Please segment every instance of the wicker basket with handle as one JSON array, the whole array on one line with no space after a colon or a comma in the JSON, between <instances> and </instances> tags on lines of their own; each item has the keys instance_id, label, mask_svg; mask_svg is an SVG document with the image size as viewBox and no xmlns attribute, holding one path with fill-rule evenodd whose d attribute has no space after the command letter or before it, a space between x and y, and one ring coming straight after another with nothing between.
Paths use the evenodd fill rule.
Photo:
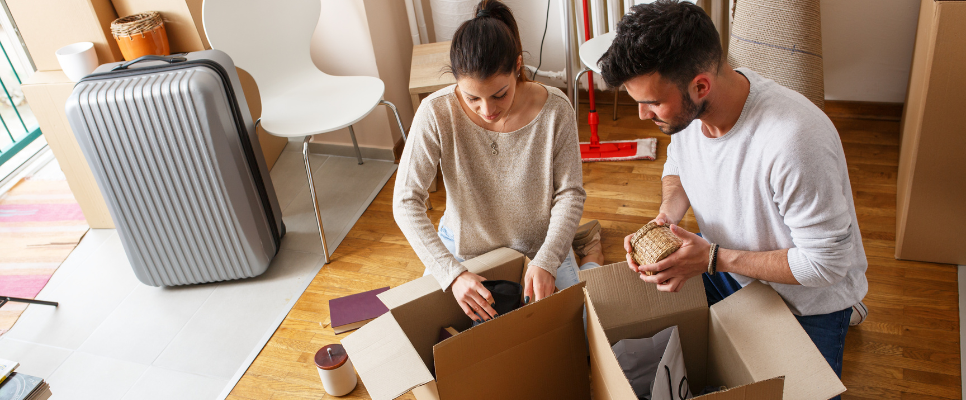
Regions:
<instances>
[{"instance_id":1,"label":"wicker basket with handle","mask_svg":"<svg viewBox=\"0 0 966 400\"><path fill-rule=\"evenodd\" d=\"M667 257L680 248L683 243L667 226L659 225L653 222L650 222L635 232L631 239L631 243L633 248L633 258L640 265L646 265L655 263ZM644 273L648 275L652 275L649 271Z\"/></svg>"}]
</instances>

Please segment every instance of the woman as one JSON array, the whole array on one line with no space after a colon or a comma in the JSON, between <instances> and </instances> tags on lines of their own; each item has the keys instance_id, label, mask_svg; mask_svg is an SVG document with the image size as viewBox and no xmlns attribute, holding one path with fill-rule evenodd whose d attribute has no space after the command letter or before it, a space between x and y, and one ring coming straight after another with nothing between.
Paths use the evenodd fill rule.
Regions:
<instances>
[{"instance_id":1,"label":"woman","mask_svg":"<svg viewBox=\"0 0 966 400\"><path fill-rule=\"evenodd\" d=\"M523 70L522 47L516 23L509 8L501 2L485 0L478 5L476 17L464 23L454 34L450 54L450 69L458 84L436 91L423 101L415 116L398 169L393 202L394 219L426 267L426 274L432 274L446 292L450 290L466 314L475 320L496 317L490 294L480 282L486 279L467 271L459 262L501 247L513 248L531 258L524 283L526 298L539 300L553 293L555 286L562 289L576 283L577 266L571 248L585 199L574 109L561 91L528 80ZM446 210L437 233L426 213L427 189L440 166L447 194ZM603 261L599 243L599 224L594 221L583 228L579 244L588 268Z\"/></svg>"}]
</instances>

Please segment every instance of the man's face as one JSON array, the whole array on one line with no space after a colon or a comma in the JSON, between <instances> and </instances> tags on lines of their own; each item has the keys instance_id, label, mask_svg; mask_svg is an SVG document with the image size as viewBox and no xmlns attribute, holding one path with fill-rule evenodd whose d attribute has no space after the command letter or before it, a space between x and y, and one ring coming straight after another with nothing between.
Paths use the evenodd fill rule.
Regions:
<instances>
[{"instance_id":1,"label":"man's face","mask_svg":"<svg viewBox=\"0 0 966 400\"><path fill-rule=\"evenodd\" d=\"M705 104L703 100L700 105L696 104L686 92L682 92L677 85L663 78L657 73L638 76L624 83L629 95L639 103L639 117L643 120L651 119L664 134L673 135L690 125L693 120L699 117L704 110Z\"/></svg>"}]
</instances>

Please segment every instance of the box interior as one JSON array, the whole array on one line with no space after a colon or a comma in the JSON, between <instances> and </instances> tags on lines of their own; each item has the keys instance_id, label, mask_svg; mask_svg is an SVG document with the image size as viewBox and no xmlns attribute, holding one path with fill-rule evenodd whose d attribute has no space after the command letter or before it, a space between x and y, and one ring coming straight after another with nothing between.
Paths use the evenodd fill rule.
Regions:
<instances>
[{"instance_id":1,"label":"box interior","mask_svg":"<svg viewBox=\"0 0 966 400\"><path fill-rule=\"evenodd\" d=\"M526 306L436 344L440 328L451 326L461 330L470 328L471 323L449 292L443 292L433 277L425 276L378 295L390 310L342 340L369 392L375 399L393 399L412 389L419 398L475 399L506 398L563 398L584 399L589 397L587 353L583 338L583 283ZM527 263L524 255L509 249L499 249L463 263L471 271L487 278L520 281ZM435 379L429 371L434 362L437 370Z\"/></svg>"},{"instance_id":2,"label":"box interior","mask_svg":"<svg viewBox=\"0 0 966 400\"><path fill-rule=\"evenodd\" d=\"M623 262L579 273L582 279L588 283L585 292L588 314L588 338L591 348L593 391L597 399L619 398L632 400L635 396L610 347L621 339L648 337L671 325L678 325L692 393L699 393L706 385L719 386L736 389L747 386L739 391L725 391L702 396L707 399L736 398L738 392L756 393L754 398L799 399L830 398L846 390L777 293L766 285L755 282L708 309L702 279L690 279L678 293L660 293L654 285L645 283ZM784 396L764 397L774 384L770 379L781 376Z\"/></svg>"}]
</instances>

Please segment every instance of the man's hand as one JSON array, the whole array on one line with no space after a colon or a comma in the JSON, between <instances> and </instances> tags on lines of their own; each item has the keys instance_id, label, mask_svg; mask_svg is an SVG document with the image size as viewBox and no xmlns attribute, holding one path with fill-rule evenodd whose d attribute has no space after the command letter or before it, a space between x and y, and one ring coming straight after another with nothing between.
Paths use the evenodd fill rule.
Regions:
<instances>
[{"instance_id":1,"label":"man's hand","mask_svg":"<svg viewBox=\"0 0 966 400\"><path fill-rule=\"evenodd\" d=\"M481 283L486 278L468 271L464 271L453 282L451 286L453 294L464 313L472 319L478 321L482 318L484 320L488 320L494 318L498 313L491 306L494 302L491 294Z\"/></svg>"},{"instance_id":2,"label":"man's hand","mask_svg":"<svg viewBox=\"0 0 966 400\"><path fill-rule=\"evenodd\" d=\"M549 272L535 265L530 264L525 275L525 284L524 295L532 301L538 301L552 294L555 288L555 279Z\"/></svg>"},{"instance_id":3,"label":"man's hand","mask_svg":"<svg viewBox=\"0 0 966 400\"><path fill-rule=\"evenodd\" d=\"M631 241L634 234L633 233L626 236L624 240L624 247L626 251L626 257L628 265L632 271L637 272L640 266L636 263L633 257L633 247ZM653 222L661 226L668 224L668 218L665 213L662 212L648 223Z\"/></svg>"},{"instance_id":4,"label":"man's hand","mask_svg":"<svg viewBox=\"0 0 966 400\"><path fill-rule=\"evenodd\" d=\"M637 267L636 271L640 273L640 278L646 282L656 284L659 291L678 292L686 281L707 271L709 259L710 243L698 236L674 224L670 225L671 231L683 241L682 247L666 258L656 263ZM649 276L644 273L649 272L654 274Z\"/></svg>"}]
</instances>

